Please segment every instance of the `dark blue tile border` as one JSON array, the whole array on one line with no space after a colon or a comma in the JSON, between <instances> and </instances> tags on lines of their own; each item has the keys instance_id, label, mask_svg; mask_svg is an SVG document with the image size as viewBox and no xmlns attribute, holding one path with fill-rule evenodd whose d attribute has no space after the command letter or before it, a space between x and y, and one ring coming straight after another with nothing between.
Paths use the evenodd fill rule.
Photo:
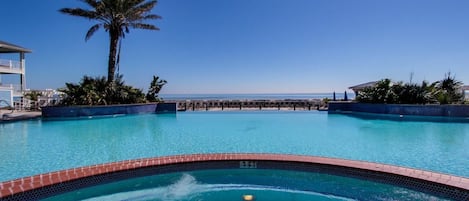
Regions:
<instances>
[{"instance_id":1,"label":"dark blue tile border","mask_svg":"<svg viewBox=\"0 0 469 201\"><path fill-rule=\"evenodd\" d=\"M147 104L131 104L117 105L95 106L54 106L46 107L42 108L42 115L43 119L48 120L59 120L63 118L74 119L86 118L91 117L112 117L118 115L138 114L153 113L176 113L176 103L149 103Z\"/></svg>"}]
</instances>

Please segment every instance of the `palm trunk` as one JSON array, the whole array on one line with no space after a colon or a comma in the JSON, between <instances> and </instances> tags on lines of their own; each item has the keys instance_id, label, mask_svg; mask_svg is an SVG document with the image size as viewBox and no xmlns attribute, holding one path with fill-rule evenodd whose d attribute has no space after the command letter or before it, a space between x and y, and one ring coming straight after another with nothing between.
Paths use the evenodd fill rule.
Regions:
<instances>
[{"instance_id":1,"label":"palm trunk","mask_svg":"<svg viewBox=\"0 0 469 201\"><path fill-rule=\"evenodd\" d=\"M109 29L110 39L110 48L108 62L108 74L107 79L108 84L111 84L114 80L116 65L117 48L119 37L119 33L116 31L111 29L110 31Z\"/></svg>"}]
</instances>

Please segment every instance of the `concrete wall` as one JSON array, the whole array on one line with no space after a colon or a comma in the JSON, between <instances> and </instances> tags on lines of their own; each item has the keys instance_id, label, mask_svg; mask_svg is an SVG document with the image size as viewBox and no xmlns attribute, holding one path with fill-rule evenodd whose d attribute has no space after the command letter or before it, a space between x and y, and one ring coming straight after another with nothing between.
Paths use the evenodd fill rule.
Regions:
<instances>
[{"instance_id":1,"label":"concrete wall","mask_svg":"<svg viewBox=\"0 0 469 201\"><path fill-rule=\"evenodd\" d=\"M416 105L394 104L374 104L362 103L340 102L329 102L328 113L336 113L359 112L366 113L385 114L404 115L427 116L452 117L469 117L469 105Z\"/></svg>"},{"instance_id":2,"label":"concrete wall","mask_svg":"<svg viewBox=\"0 0 469 201\"><path fill-rule=\"evenodd\" d=\"M123 115L130 114L156 113L176 113L176 105L174 104L162 103L158 104L154 103L148 104L130 104L120 105L98 106L58 106L42 107L42 118L75 118L95 116ZM158 107L162 107L159 110Z\"/></svg>"}]
</instances>

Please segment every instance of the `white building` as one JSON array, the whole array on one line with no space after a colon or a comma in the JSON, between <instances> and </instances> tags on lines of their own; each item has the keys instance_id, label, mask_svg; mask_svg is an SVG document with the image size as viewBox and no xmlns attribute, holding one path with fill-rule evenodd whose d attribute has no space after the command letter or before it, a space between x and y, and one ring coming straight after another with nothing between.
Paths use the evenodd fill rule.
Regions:
<instances>
[{"instance_id":1,"label":"white building","mask_svg":"<svg viewBox=\"0 0 469 201\"><path fill-rule=\"evenodd\" d=\"M22 99L23 95L23 91L25 90L26 86L25 76L26 74L25 57L25 53L31 53L31 50L12 44L0 40L0 108L3 107L13 106L13 99ZM17 83L4 83L1 77L8 74L13 75L17 75L19 79Z\"/></svg>"},{"instance_id":2,"label":"white building","mask_svg":"<svg viewBox=\"0 0 469 201\"><path fill-rule=\"evenodd\" d=\"M372 87L376 85L379 82L377 81L373 81L365 83L364 83L357 85L349 87L349 89L352 89L354 91L355 95L355 97L357 97L359 92L364 90L364 89L368 87Z\"/></svg>"},{"instance_id":3,"label":"white building","mask_svg":"<svg viewBox=\"0 0 469 201\"><path fill-rule=\"evenodd\" d=\"M61 100L64 93L58 91L53 89L37 90L28 90L28 88L25 92L25 94L27 94L33 92L33 91L39 94L39 95L36 102L34 104L29 106L39 108L41 107L57 105Z\"/></svg>"}]
</instances>

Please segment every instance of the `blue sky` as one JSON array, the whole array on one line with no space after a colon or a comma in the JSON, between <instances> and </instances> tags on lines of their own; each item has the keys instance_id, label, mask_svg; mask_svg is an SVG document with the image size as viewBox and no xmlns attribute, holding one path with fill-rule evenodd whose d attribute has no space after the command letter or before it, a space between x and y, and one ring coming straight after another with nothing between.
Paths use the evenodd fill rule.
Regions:
<instances>
[{"instance_id":1,"label":"blue sky","mask_svg":"<svg viewBox=\"0 0 469 201\"><path fill-rule=\"evenodd\" d=\"M123 41L121 57L121 71L127 83L146 90L154 74L169 81L161 93L301 93L345 91L349 86L383 78L408 81L412 72L414 81L428 80L432 82L443 78L446 72L450 71L460 80L468 84L469 66L469 1L443 0L394 0L390 1L364 0L160 0L152 13L161 15L163 19L151 22L159 27L161 31L132 30ZM100 29L88 42L84 40L86 32L94 23L89 20L61 14L58 10L65 7L87 7L79 0L5 0L0 2L2 25L0 39L31 49L33 53L27 55L27 87L33 89L56 88L63 87L65 82L78 82L84 74L93 76L106 75L107 69L108 41L107 33Z\"/></svg>"}]
</instances>

